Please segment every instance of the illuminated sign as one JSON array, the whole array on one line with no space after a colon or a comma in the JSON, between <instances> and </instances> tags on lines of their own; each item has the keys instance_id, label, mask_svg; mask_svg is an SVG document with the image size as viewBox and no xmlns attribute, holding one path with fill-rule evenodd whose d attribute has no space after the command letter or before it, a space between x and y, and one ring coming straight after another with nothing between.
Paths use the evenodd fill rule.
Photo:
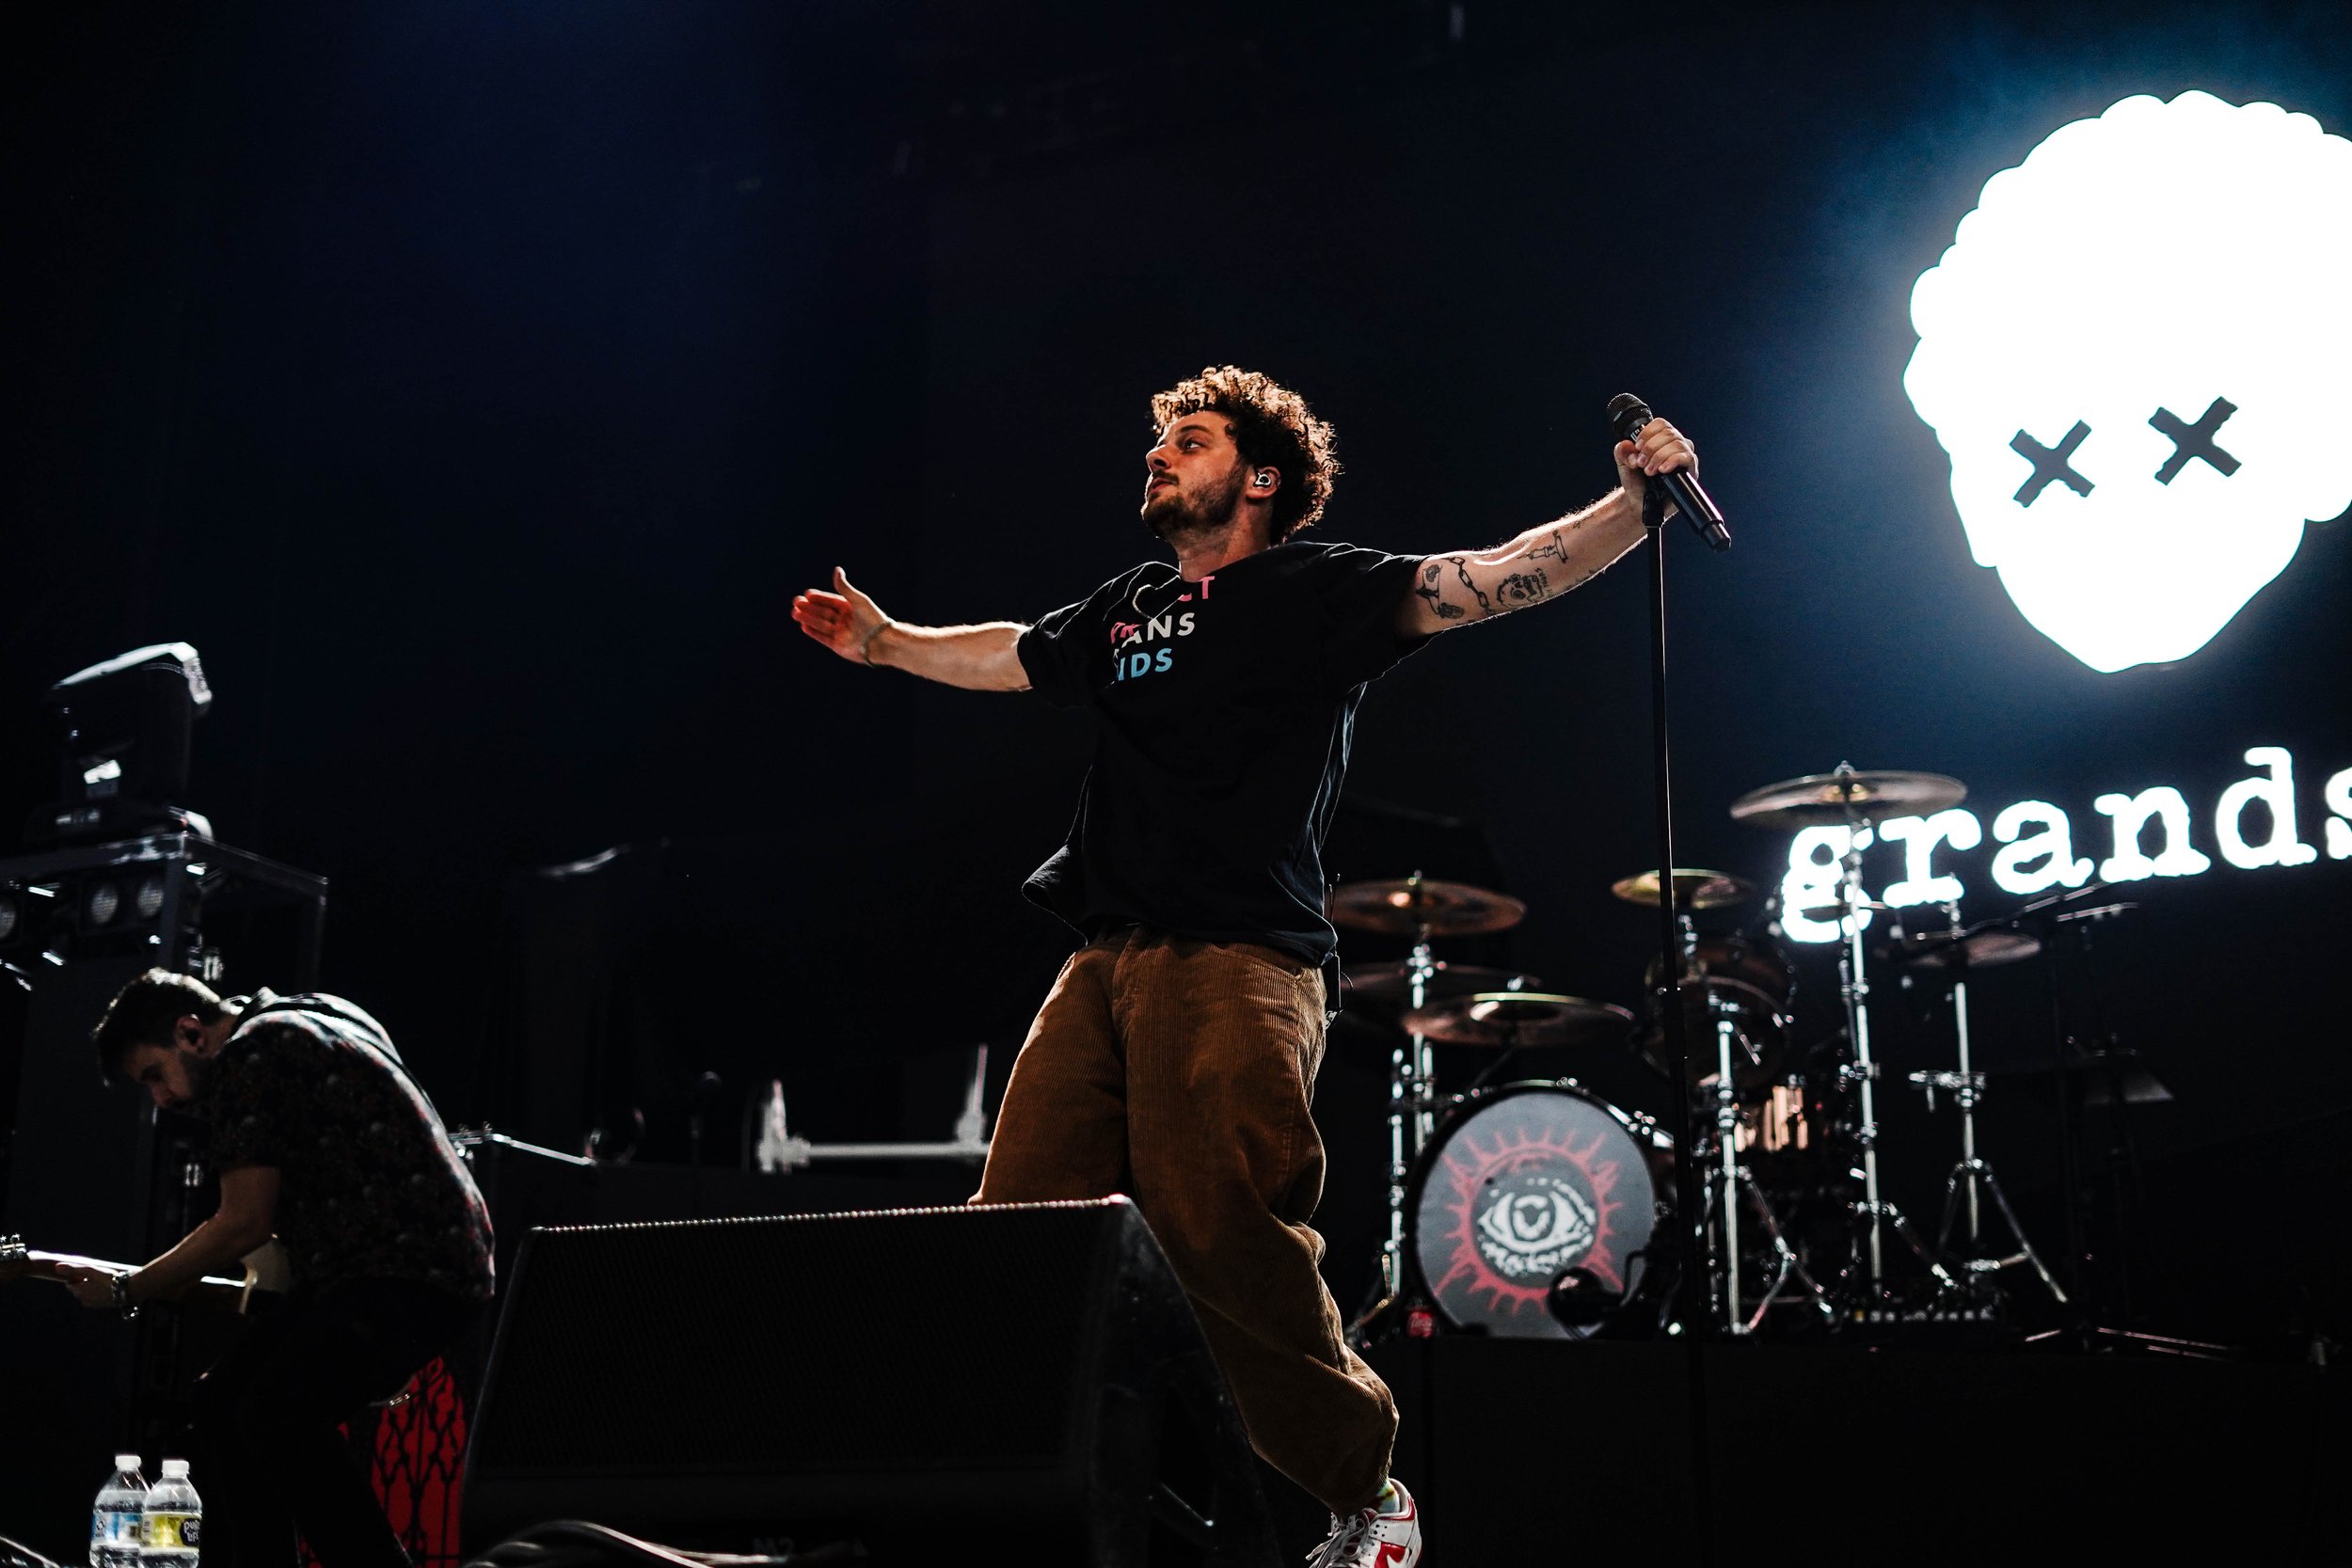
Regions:
<instances>
[{"instance_id":1,"label":"illuminated sign","mask_svg":"<svg viewBox=\"0 0 2352 1568\"><path fill-rule=\"evenodd\" d=\"M1916 280L1911 312L1919 341L1903 377L1906 392L1950 458L1952 496L1978 564L1994 569L2027 622L2096 671L2182 659L2196 652L2293 561L2308 521L2332 519L2352 503L2352 145L2307 116L2189 91L2168 103L2141 95L2052 133L2017 166L1994 174L1940 261Z\"/></svg>"},{"instance_id":2,"label":"illuminated sign","mask_svg":"<svg viewBox=\"0 0 2352 1568\"><path fill-rule=\"evenodd\" d=\"M2196 876L2212 869L2214 858L2197 846L2201 820L2181 790L2160 784L2136 791L2101 793L2091 803L2097 819L2080 823L2059 805L2035 800L2010 804L1992 818L1990 880L1998 891L2025 897L2084 885L2094 876L2107 883ZM2293 759L2284 748L2257 746L2243 754L2253 773L2223 789L2201 827L2216 854L2229 865L2246 870L2311 864L2321 857L2352 861L2352 767L2328 777L2322 789L2321 847L2313 847L2300 833ZM1902 875L1870 898L1897 908L1961 900L1968 892L1953 862L1988 842L1985 827L1975 813L1955 807L1925 817L1899 817L1860 830L1861 848L1898 844L1902 851ZM1794 942L1827 942L1841 936L1846 919L1834 917L1842 875L1840 863L1855 836L1843 825L1807 828L1793 836L1782 885L1782 928ZM1851 918L1867 928L1873 913L1866 909Z\"/></svg>"}]
</instances>

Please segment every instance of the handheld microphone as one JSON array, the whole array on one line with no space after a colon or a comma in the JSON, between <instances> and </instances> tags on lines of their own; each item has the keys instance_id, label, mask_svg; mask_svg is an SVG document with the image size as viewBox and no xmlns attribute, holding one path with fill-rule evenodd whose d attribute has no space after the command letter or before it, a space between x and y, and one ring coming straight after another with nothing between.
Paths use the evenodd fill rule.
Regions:
<instances>
[{"instance_id":1,"label":"handheld microphone","mask_svg":"<svg viewBox=\"0 0 2352 1568\"><path fill-rule=\"evenodd\" d=\"M1660 484L1690 524L1714 551L1728 550L1731 540L1723 514L1693 475L1676 469L1649 476L1649 483ZM1618 439L1634 440L1654 416L1648 406L1634 394L1623 393L1610 400L1607 416Z\"/></svg>"}]
</instances>

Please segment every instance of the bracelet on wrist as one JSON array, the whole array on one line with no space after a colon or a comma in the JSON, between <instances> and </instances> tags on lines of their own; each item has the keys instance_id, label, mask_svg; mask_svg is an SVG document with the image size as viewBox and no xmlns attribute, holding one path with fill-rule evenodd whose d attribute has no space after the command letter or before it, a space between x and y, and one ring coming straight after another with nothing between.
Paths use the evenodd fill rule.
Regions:
<instances>
[{"instance_id":1,"label":"bracelet on wrist","mask_svg":"<svg viewBox=\"0 0 2352 1568\"><path fill-rule=\"evenodd\" d=\"M140 1306L130 1299L129 1292L130 1273L121 1273L112 1275L109 1284L113 1305L119 1317L125 1320L135 1319L141 1310Z\"/></svg>"},{"instance_id":2,"label":"bracelet on wrist","mask_svg":"<svg viewBox=\"0 0 2352 1568\"><path fill-rule=\"evenodd\" d=\"M882 634L897 624L886 616L882 623L865 641L861 647L861 660L868 667L876 667L871 657L871 650L874 643Z\"/></svg>"}]
</instances>

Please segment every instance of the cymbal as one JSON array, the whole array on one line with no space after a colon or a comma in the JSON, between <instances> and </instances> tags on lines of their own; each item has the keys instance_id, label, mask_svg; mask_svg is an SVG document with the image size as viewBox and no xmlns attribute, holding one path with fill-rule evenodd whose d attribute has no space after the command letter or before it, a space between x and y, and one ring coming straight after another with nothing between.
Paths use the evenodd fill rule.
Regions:
<instances>
[{"instance_id":1,"label":"cymbal","mask_svg":"<svg viewBox=\"0 0 2352 1568\"><path fill-rule=\"evenodd\" d=\"M1776 830L1843 824L1852 817L1870 822L1899 816L1926 815L1956 804L1966 798L1967 788L1961 781L1940 774L1904 770L1846 771L1800 777L1765 786L1741 797L1729 808L1733 819Z\"/></svg>"},{"instance_id":2,"label":"cymbal","mask_svg":"<svg viewBox=\"0 0 2352 1568\"><path fill-rule=\"evenodd\" d=\"M1901 961L1910 968L1958 971L1995 967L2030 958L2043 948L2041 939L2029 933L2007 927L1989 927L1965 932L1930 931L1906 933L1901 943Z\"/></svg>"},{"instance_id":3,"label":"cymbal","mask_svg":"<svg viewBox=\"0 0 2352 1568\"><path fill-rule=\"evenodd\" d=\"M1518 925L1527 912L1524 902L1469 884L1413 877L1402 880L1343 882L1331 890L1327 911L1333 923L1356 929L1398 935L1468 936L1498 932Z\"/></svg>"},{"instance_id":4,"label":"cymbal","mask_svg":"<svg viewBox=\"0 0 2352 1568\"><path fill-rule=\"evenodd\" d=\"M1444 1043L1488 1047L1563 1046L1589 1047L1619 1044L1630 1035L1634 1016L1623 1007L1562 994L1502 991L1471 993L1406 1012L1400 1022L1406 1030Z\"/></svg>"},{"instance_id":5,"label":"cymbal","mask_svg":"<svg viewBox=\"0 0 2352 1568\"><path fill-rule=\"evenodd\" d=\"M1755 884L1730 874L1697 868L1676 868L1672 876L1673 895L1677 909L1703 911L1743 903L1756 897ZM1623 901L1654 908L1660 903L1660 877L1654 869L1612 883L1611 893Z\"/></svg>"},{"instance_id":6,"label":"cymbal","mask_svg":"<svg viewBox=\"0 0 2352 1568\"><path fill-rule=\"evenodd\" d=\"M1534 990L1541 983L1534 975L1488 967L1437 961L1424 985L1424 999L1431 1000L1477 992L1521 991ZM1363 1001L1402 1001L1409 998L1412 966L1407 960L1343 971L1343 993L1349 998Z\"/></svg>"}]
</instances>

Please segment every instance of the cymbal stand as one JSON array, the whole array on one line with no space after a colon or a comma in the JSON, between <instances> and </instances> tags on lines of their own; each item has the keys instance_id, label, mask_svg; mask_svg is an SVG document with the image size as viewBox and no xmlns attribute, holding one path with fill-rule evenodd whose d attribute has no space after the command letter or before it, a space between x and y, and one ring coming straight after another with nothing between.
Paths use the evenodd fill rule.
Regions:
<instances>
[{"instance_id":1,"label":"cymbal stand","mask_svg":"<svg viewBox=\"0 0 2352 1568\"><path fill-rule=\"evenodd\" d=\"M1863 1164L1865 1197L1855 1212L1866 1220L1866 1279L1872 1293L1883 1292L1885 1281L1883 1231L1890 1227L1929 1270L1943 1290L1956 1289L1958 1282L1922 1241L1897 1205L1882 1196L1874 1097L1878 1069L1871 1051L1862 914L1870 902L1861 885L1861 858L1868 828L1848 790L1845 804L1851 836L1841 864L1840 898L1842 927L1847 935L1839 958L1840 990L1855 1060L1844 1073L1857 1087L1861 1123L1856 1134ZM1850 763L1841 761L1835 773L1843 779L1856 773Z\"/></svg>"},{"instance_id":2,"label":"cymbal stand","mask_svg":"<svg viewBox=\"0 0 2352 1568\"><path fill-rule=\"evenodd\" d=\"M1955 1220L1964 1214L1965 1255L1958 1260L1962 1271L1972 1275L1990 1273L2023 1262L2029 1263L2058 1304L2065 1305L2069 1299L2026 1236L1989 1161L1977 1152L1974 1111L1984 1096L1985 1076L1973 1069L1968 1001L1967 957L1957 902L1944 905L1954 942L1951 993L1959 1069L1952 1073L1914 1073L1909 1076L1926 1090L1931 1112L1939 1087L1950 1093L1961 1113L1962 1159L1949 1171L1936 1248L1940 1256L1951 1258L1950 1242ZM1989 1195L2007 1227L2016 1251L1992 1259L1982 1255L1981 1196Z\"/></svg>"},{"instance_id":3,"label":"cymbal stand","mask_svg":"<svg viewBox=\"0 0 2352 1568\"><path fill-rule=\"evenodd\" d=\"M1389 1232L1382 1248L1380 1274L1384 1302L1394 1300L1404 1288L1407 1183L1419 1155L1435 1131L1435 1057L1427 1038L1414 1032L1392 1050L1389 1090L1390 1111L1388 1121L1390 1139ZM1419 926L1407 962L1409 1008L1417 1011L1426 1005L1428 983L1438 972L1427 926Z\"/></svg>"},{"instance_id":4,"label":"cymbal stand","mask_svg":"<svg viewBox=\"0 0 2352 1568\"><path fill-rule=\"evenodd\" d=\"M1825 1318L1833 1315L1827 1297L1788 1243L1774 1212L1751 1169L1738 1161L1739 1109L1732 1065L1737 1028L1732 1010L1710 996L1710 1006L1716 1010L1717 1072L1714 1090L1715 1165L1709 1174L1706 1204L1709 1219L1720 1219L1721 1252L1719 1256L1722 1327L1735 1337L1756 1332L1772 1305L1784 1299L1783 1289L1793 1275ZM1743 1192L1771 1244L1775 1266L1772 1280L1757 1296L1752 1313L1744 1313L1739 1277L1740 1259L1739 1198Z\"/></svg>"},{"instance_id":5,"label":"cymbal stand","mask_svg":"<svg viewBox=\"0 0 2352 1568\"><path fill-rule=\"evenodd\" d=\"M1407 1334L1426 1332L1416 1323L1428 1322L1428 1314L1405 1299L1408 1276L1406 1238L1408 1182L1420 1154L1435 1132L1435 1058L1428 1039L1414 1031L1391 1050L1388 1122L1391 1162L1388 1194L1389 1227L1381 1245L1376 1278L1366 1304L1347 1327L1352 1339L1364 1345L1402 1325ZM1438 972L1428 921L1416 919L1413 944L1407 959L1407 1006L1416 1013L1427 1003L1429 983ZM1420 911L1422 875L1418 870L1406 881L1417 916Z\"/></svg>"}]
</instances>

